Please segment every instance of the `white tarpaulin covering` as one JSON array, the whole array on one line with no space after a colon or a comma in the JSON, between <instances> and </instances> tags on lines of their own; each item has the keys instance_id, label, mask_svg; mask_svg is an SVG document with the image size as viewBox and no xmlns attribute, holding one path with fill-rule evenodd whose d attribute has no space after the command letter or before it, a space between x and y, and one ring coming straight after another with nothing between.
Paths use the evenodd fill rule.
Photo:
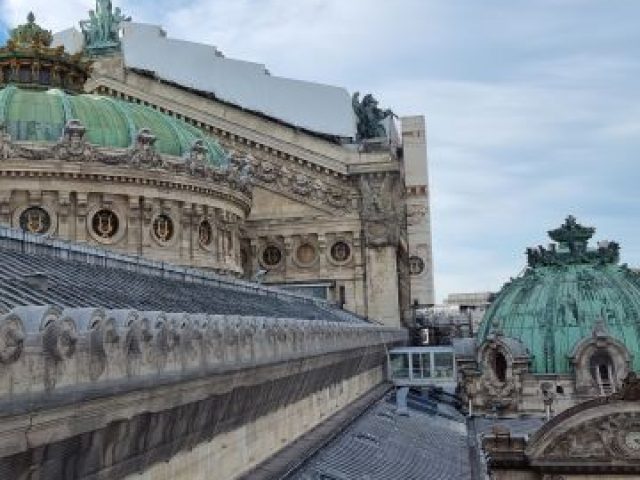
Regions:
<instances>
[{"instance_id":1,"label":"white tarpaulin covering","mask_svg":"<svg viewBox=\"0 0 640 480\"><path fill-rule=\"evenodd\" d=\"M322 134L355 138L356 122L349 93L343 88L284 78L269 75L264 65L225 58L212 46L168 38L159 26L126 22L123 26L122 49L126 67L150 72L158 78L196 90L214 94L216 98L252 111L258 112L291 125ZM78 51L77 39L66 31L56 35L55 43L64 45L71 54Z\"/></svg>"}]
</instances>

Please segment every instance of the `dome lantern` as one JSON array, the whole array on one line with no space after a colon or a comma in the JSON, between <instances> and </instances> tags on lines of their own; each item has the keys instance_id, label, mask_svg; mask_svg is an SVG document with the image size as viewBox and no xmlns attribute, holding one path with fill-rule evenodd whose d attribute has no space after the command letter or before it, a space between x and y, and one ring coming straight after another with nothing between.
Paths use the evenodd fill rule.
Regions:
<instances>
[{"instance_id":1,"label":"dome lantern","mask_svg":"<svg viewBox=\"0 0 640 480\"><path fill-rule=\"evenodd\" d=\"M74 93L81 92L90 72L91 63L83 59L81 55L68 55L62 47L51 48L52 38L51 32L40 27L36 22L34 13L30 12L27 18L27 23L14 28L5 46L0 48L0 87L8 85L18 85L22 87L37 89L57 88Z\"/></svg>"}]
</instances>

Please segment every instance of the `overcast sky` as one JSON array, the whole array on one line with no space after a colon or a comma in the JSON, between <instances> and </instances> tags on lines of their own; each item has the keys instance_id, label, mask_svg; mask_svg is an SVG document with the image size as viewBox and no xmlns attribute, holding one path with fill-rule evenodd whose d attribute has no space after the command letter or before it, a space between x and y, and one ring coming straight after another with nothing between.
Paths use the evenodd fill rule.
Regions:
<instances>
[{"instance_id":1,"label":"overcast sky","mask_svg":"<svg viewBox=\"0 0 640 480\"><path fill-rule=\"evenodd\" d=\"M265 63L272 74L343 86L350 91L373 92L382 105L401 115L425 114L427 121L437 298L451 292L495 290L523 268L525 246L547 243L546 231L560 224L569 212L598 229L595 237L620 241L623 261L640 267L640 1L634 0L235 0L113 0L136 21L163 25L169 36L216 45L226 56ZM15 26L32 8L40 24L55 31L75 25L94 4L93 0L0 0L0 23Z\"/></svg>"}]
</instances>

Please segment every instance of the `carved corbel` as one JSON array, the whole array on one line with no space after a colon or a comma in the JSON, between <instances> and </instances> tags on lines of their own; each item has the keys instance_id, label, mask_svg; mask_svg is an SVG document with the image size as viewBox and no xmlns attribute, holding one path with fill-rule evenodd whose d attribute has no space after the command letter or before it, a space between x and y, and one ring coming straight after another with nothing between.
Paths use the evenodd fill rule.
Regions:
<instances>
[{"instance_id":1,"label":"carved corbel","mask_svg":"<svg viewBox=\"0 0 640 480\"><path fill-rule=\"evenodd\" d=\"M15 362L20 356L24 348L24 344L26 336L25 330L22 321L18 315L9 313L0 319L0 363L7 364Z\"/></svg>"},{"instance_id":2,"label":"carved corbel","mask_svg":"<svg viewBox=\"0 0 640 480\"><path fill-rule=\"evenodd\" d=\"M65 124L63 136L53 148L53 156L59 160L84 162L97 160L97 156L96 152L90 144L85 139L86 128L82 125L80 121L76 119L71 119Z\"/></svg>"},{"instance_id":3,"label":"carved corbel","mask_svg":"<svg viewBox=\"0 0 640 480\"><path fill-rule=\"evenodd\" d=\"M75 352L78 339L77 328L72 318L49 315L45 321L42 330L43 333L42 337L44 350L49 356L57 361L62 361L71 357Z\"/></svg>"},{"instance_id":4,"label":"carved corbel","mask_svg":"<svg viewBox=\"0 0 640 480\"><path fill-rule=\"evenodd\" d=\"M160 154L157 152L155 147L156 137L149 128L141 128L136 136L136 142L134 147L130 152L129 164L136 168L144 167L153 168L160 168L165 166L165 163Z\"/></svg>"}]
</instances>

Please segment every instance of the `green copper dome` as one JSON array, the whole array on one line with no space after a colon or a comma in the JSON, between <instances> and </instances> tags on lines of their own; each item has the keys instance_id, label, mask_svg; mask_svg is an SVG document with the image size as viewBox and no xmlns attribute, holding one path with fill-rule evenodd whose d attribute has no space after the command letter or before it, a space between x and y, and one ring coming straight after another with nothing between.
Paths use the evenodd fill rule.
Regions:
<instances>
[{"instance_id":1,"label":"green copper dome","mask_svg":"<svg viewBox=\"0 0 640 480\"><path fill-rule=\"evenodd\" d=\"M528 266L523 275L508 282L501 290L484 317L478 333L478 342L482 343L493 332L520 340L528 349L532 357L532 373L568 373L570 369L569 356L580 340L590 337L597 326L603 325L609 335L621 341L633 356L632 369L640 372L640 275L619 264L619 246L614 242L599 242L597 249L587 249L587 244L596 229L580 226L571 215L562 227L549 232L550 237L558 242L546 248L540 246L527 250Z\"/></svg>"},{"instance_id":2,"label":"green copper dome","mask_svg":"<svg viewBox=\"0 0 640 480\"><path fill-rule=\"evenodd\" d=\"M89 143L102 147L125 148L134 145L137 132L143 128L148 128L156 138L155 146L159 153L181 157L189 153L194 142L199 139L204 141L209 150L209 161L214 165L226 164L226 154L217 142L193 126L146 106L122 101L105 96L84 94L78 95L71 95L56 89L42 90L22 89L11 85L0 89L0 125L3 124L14 141L55 142L61 138L66 122L72 119L78 120L86 129L86 138Z\"/></svg>"}]
</instances>

